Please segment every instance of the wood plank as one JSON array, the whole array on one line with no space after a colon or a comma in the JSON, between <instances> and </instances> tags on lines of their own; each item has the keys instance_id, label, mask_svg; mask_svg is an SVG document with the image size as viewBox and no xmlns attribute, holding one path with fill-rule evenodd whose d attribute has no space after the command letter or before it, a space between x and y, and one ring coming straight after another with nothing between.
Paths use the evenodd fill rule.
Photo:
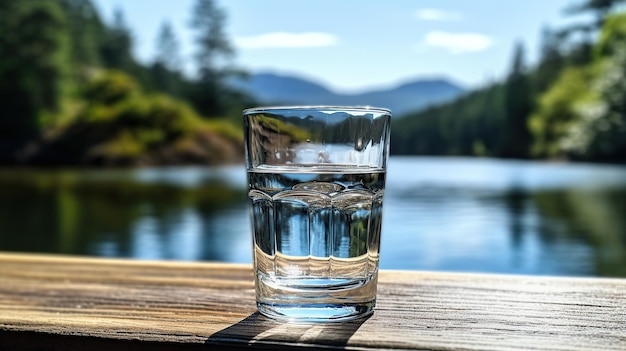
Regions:
<instances>
[{"instance_id":1,"label":"wood plank","mask_svg":"<svg viewBox=\"0 0 626 351\"><path fill-rule=\"evenodd\" d=\"M233 349L289 349L310 348L372 350L386 349L439 350L626 350L626 279L565 278L396 271L381 271L378 302L375 314L369 319L345 323L305 324L278 323L257 314L255 307L251 266L211 263L154 262L2 253L0 257L0 349L21 350L109 350L113 348L162 350Z\"/></svg>"}]
</instances>

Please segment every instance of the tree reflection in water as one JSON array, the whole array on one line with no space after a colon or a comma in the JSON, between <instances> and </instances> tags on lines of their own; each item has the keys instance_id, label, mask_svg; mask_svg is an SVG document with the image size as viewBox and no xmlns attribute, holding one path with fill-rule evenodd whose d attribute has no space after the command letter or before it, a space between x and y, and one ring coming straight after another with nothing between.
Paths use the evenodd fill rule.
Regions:
<instances>
[{"instance_id":1,"label":"tree reflection in water","mask_svg":"<svg viewBox=\"0 0 626 351\"><path fill-rule=\"evenodd\" d=\"M383 230L381 240L381 268L386 269L413 269L526 274L626 276L626 167L574 165L555 166L534 162L522 163L492 160L427 158L391 158L383 210ZM231 262L251 262L251 246L245 175L242 165L228 168L184 168L137 170L60 171L0 170L0 251L38 252L146 259L199 260Z\"/></svg>"}]
</instances>

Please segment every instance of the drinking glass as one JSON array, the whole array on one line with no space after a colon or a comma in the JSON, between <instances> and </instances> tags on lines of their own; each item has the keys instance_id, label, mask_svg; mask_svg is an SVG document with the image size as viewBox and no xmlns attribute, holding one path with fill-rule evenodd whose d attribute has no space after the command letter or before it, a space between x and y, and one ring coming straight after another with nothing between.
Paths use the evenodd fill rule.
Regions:
<instances>
[{"instance_id":1,"label":"drinking glass","mask_svg":"<svg viewBox=\"0 0 626 351\"><path fill-rule=\"evenodd\" d=\"M260 313L269 317L284 320L310 322L347 320L371 314L375 305L378 274L382 208L389 143L391 114L387 109L365 107L293 106L289 107L264 107L248 109L243 112L247 171L253 240L253 258L257 307Z\"/></svg>"}]
</instances>

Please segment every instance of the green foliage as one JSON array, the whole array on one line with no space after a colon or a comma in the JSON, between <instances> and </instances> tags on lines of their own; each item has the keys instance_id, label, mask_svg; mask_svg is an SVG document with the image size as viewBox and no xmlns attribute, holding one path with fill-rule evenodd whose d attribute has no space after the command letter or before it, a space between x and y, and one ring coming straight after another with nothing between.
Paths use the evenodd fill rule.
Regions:
<instances>
[{"instance_id":1,"label":"green foliage","mask_svg":"<svg viewBox=\"0 0 626 351\"><path fill-rule=\"evenodd\" d=\"M212 119L204 122L204 125L208 128L214 131L219 135L229 140L237 145L243 145L244 140L243 136L242 129L229 121L224 119Z\"/></svg>"},{"instance_id":2,"label":"green foliage","mask_svg":"<svg viewBox=\"0 0 626 351\"><path fill-rule=\"evenodd\" d=\"M135 80L120 72L105 72L88 84L85 89L89 102L71 122L59 127L40 156L43 161L52 160L59 163L129 165L162 162L188 162L190 157L195 157L195 161L205 160L210 161L222 160L226 157L233 157L233 150L239 151L237 144L242 141L232 137L232 131L226 138L219 136L226 128L205 123L190 107L183 103L161 94L148 94L140 90Z\"/></svg>"},{"instance_id":3,"label":"green foliage","mask_svg":"<svg viewBox=\"0 0 626 351\"><path fill-rule=\"evenodd\" d=\"M137 83L130 76L118 71L110 71L101 77L95 79L86 86L84 96L91 104L100 105L114 105L130 97L138 88Z\"/></svg>"},{"instance_id":4,"label":"green foliage","mask_svg":"<svg viewBox=\"0 0 626 351\"><path fill-rule=\"evenodd\" d=\"M617 162L626 162L626 25L626 14L617 14L607 19L595 48L596 60L584 66L565 70L554 85L541 97L539 108L531 120L531 125L536 141L533 149L537 156L564 156L578 159Z\"/></svg>"},{"instance_id":5,"label":"green foliage","mask_svg":"<svg viewBox=\"0 0 626 351\"><path fill-rule=\"evenodd\" d=\"M254 122L258 124L258 127L271 133L274 133L282 136L287 137L295 141L304 141L312 137L311 136L308 131L299 127L295 124L284 121L279 120L273 117L265 115L260 115L255 117Z\"/></svg>"},{"instance_id":6,"label":"green foliage","mask_svg":"<svg viewBox=\"0 0 626 351\"><path fill-rule=\"evenodd\" d=\"M560 142L568 132L577 112L585 101L594 100L589 88L592 78L592 72L586 68L567 68L547 92L540 97L537 111L530 117L530 127L533 133L535 141L531 151L535 157L552 157L565 156Z\"/></svg>"},{"instance_id":7,"label":"green foliage","mask_svg":"<svg viewBox=\"0 0 626 351\"><path fill-rule=\"evenodd\" d=\"M193 82L181 74L176 38L170 26L164 25L159 37L160 52L152 66L143 66L132 56L133 38L122 12L118 11L111 25L103 22L91 0L24 0L20 1L0 1L0 107L0 163L30 162L35 163L91 164L95 163L134 164L166 159L170 162L212 162L239 159L241 140L222 119L211 124L204 123L193 108L199 108L213 117L236 109L240 115L242 104L248 102L247 96L226 88L223 80L231 72L212 60L224 60L233 53L223 32L224 14L213 7L212 1L199 1L198 12L194 14L194 24L199 34L202 79ZM163 94L194 103L193 107Z\"/></svg>"},{"instance_id":8,"label":"green foliage","mask_svg":"<svg viewBox=\"0 0 626 351\"><path fill-rule=\"evenodd\" d=\"M626 12L602 17L603 26L595 44L585 41L578 43L566 42L562 35L548 30L544 31L540 62L535 68L525 69L520 48L514 56L511 72L504 83L491 85L468 94L450 103L430 108L393 121L392 128L391 152L398 154L454 155L484 155L497 156L577 159L591 161L626 162ZM588 1L585 6L603 6L600 2ZM606 9L611 9L618 1L608 1Z\"/></svg>"},{"instance_id":9,"label":"green foliage","mask_svg":"<svg viewBox=\"0 0 626 351\"><path fill-rule=\"evenodd\" d=\"M599 72L594 82L594 91L598 99L587 103L578 111L576 123L572 125L562 143L565 149L574 157L589 160L616 162L626 162L626 40L622 48L617 50L614 55L599 66Z\"/></svg>"},{"instance_id":10,"label":"green foliage","mask_svg":"<svg viewBox=\"0 0 626 351\"><path fill-rule=\"evenodd\" d=\"M623 46L626 41L626 13L620 13L608 17L600 33L598 41L594 49L595 57L596 60L601 60L602 58L616 54L619 49L623 49Z\"/></svg>"},{"instance_id":11,"label":"green foliage","mask_svg":"<svg viewBox=\"0 0 626 351\"><path fill-rule=\"evenodd\" d=\"M26 0L22 1L0 1L0 74L0 135L4 138L22 138L35 135L39 132L38 120L42 111L55 112L60 106L69 67L67 63L68 53L66 16L58 2L41 0Z\"/></svg>"},{"instance_id":12,"label":"green foliage","mask_svg":"<svg viewBox=\"0 0 626 351\"><path fill-rule=\"evenodd\" d=\"M90 0L59 0L66 14L68 20L71 55L72 64L75 70L76 79L83 79L89 69L100 65L102 61L100 55L100 47L102 44L105 28L96 9Z\"/></svg>"}]
</instances>

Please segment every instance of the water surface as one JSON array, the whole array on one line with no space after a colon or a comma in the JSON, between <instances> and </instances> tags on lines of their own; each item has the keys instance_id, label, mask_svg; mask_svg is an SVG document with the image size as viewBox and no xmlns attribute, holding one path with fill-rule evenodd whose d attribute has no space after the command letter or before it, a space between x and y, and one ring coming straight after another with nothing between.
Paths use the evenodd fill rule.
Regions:
<instances>
[{"instance_id":1,"label":"water surface","mask_svg":"<svg viewBox=\"0 0 626 351\"><path fill-rule=\"evenodd\" d=\"M546 275L626 276L626 166L548 163L464 158L391 157L384 202L381 247L381 267L387 269L434 270ZM144 259L198 260L248 263L251 259L251 243L244 166L200 167L125 170L0 170L0 251L59 253Z\"/></svg>"}]
</instances>

